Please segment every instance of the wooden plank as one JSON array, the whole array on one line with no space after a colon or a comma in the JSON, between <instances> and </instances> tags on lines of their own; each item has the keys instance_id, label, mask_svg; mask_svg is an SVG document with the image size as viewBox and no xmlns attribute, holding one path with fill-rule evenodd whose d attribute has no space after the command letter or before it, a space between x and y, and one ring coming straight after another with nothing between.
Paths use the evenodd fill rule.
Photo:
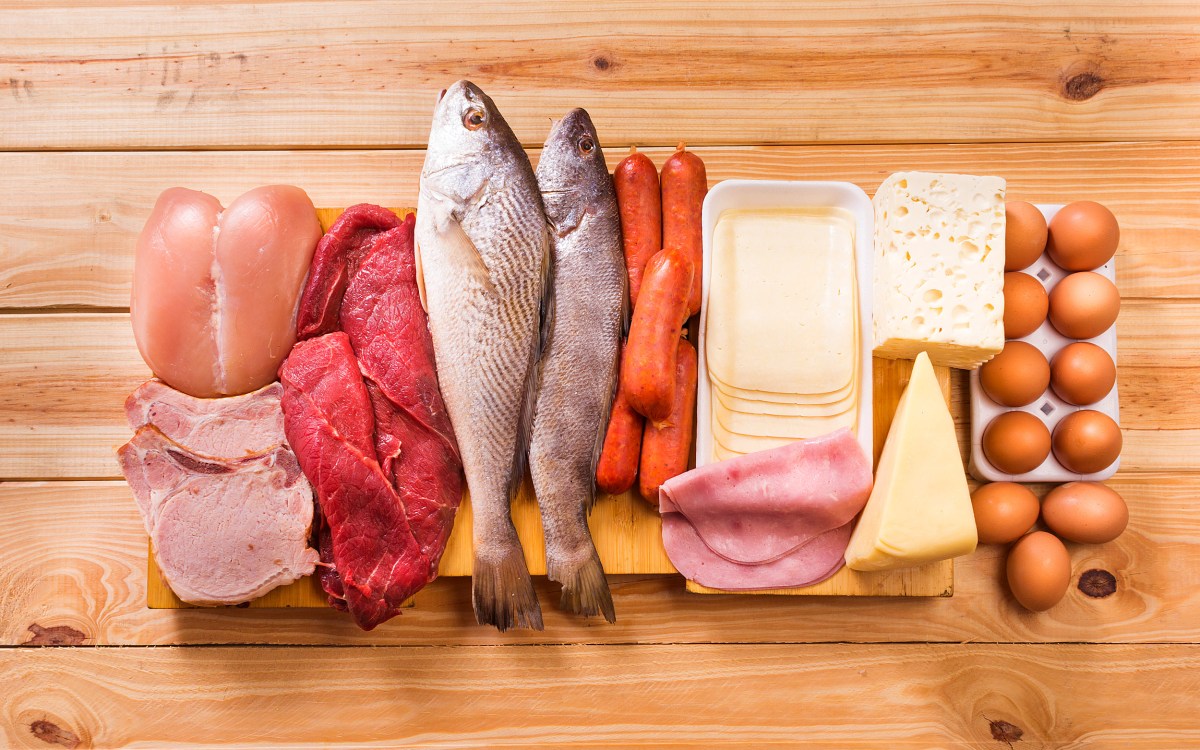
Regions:
<instances>
[{"instance_id":1,"label":"wooden plank","mask_svg":"<svg viewBox=\"0 0 1200 750\"><path fill-rule=\"evenodd\" d=\"M415 205L423 151L279 151L274 152L6 153L0 171L0 254L0 309L16 309L61 306L128 307L135 240L159 192L177 183L208 191L227 202L255 185L284 182L303 186L319 206L344 206L363 201L396 206ZM1121 221L1122 237L1117 274L1124 297L1200 297L1200 263L1193 262L1200 240L1200 143L1183 143L829 146L824 147L701 148L711 182L729 178L850 180L872 193L890 171L917 168L1006 176L1010 197L1050 202L1093 198L1111 207ZM623 153L608 142L608 131L602 128L612 166ZM658 149L648 152L661 165L666 151ZM756 105L756 111L771 111L771 107Z\"/></svg>"},{"instance_id":2,"label":"wooden plank","mask_svg":"<svg viewBox=\"0 0 1200 750\"><path fill-rule=\"evenodd\" d=\"M835 641L1046 642L1200 642L1200 518L1193 509L1200 492L1200 474L1121 474L1107 483L1126 498L1131 512L1130 528L1117 541L1100 546L1070 545L1074 581L1063 602L1045 614L1026 613L1004 590L1004 547L983 544L975 554L956 561L954 597L915 601L892 598L703 597L686 594L679 576L613 576L611 580L618 618L615 626L565 614L557 609L558 585L536 578L547 630L498 632L474 623L468 578L439 579L416 596L414 608L370 633L362 633L346 615L329 610L193 609L171 611L146 609L146 535L125 482L0 483L0 548L6 552L0 576L0 646L52 642L93 645L264 643L317 644L405 644L793 642ZM1112 576L1113 594L1092 599L1077 588L1081 578L1105 580L1104 572ZM1040 496L1049 488L1034 486Z\"/></svg>"},{"instance_id":3,"label":"wooden plank","mask_svg":"<svg viewBox=\"0 0 1200 750\"><path fill-rule=\"evenodd\" d=\"M610 143L673 144L680 136L706 143L1057 141L1193 138L1200 111L1200 8L1185 0L1123 5L1118 12L1100 0L1075 0L1049 6L1012 0L1001 5L905 2L747 5L706 0L575 2L548 0L407 3L393 6L357 1L183 4L162 15L140 0L71 4L46 1L7 3L0 38L0 78L9 88L0 99L0 149L188 147L415 146L425 143L436 93L459 77L472 78L492 94L524 143L541 144L550 120L575 106L587 107Z\"/></svg>"},{"instance_id":4,"label":"wooden plank","mask_svg":"<svg viewBox=\"0 0 1200 750\"><path fill-rule=\"evenodd\" d=\"M669 646L350 649L212 648L6 650L0 653L0 677L8 687L0 701L0 737L11 747L45 747L46 735L72 738L85 747L117 747L139 742L167 748L189 743L277 746L363 743L372 746L675 746L811 744L827 747L998 747L1005 733L1022 748L1180 748L1200 743L1194 700L1200 685L1200 648L1193 646L1041 646L1013 645L767 646Z\"/></svg>"},{"instance_id":5,"label":"wooden plank","mask_svg":"<svg viewBox=\"0 0 1200 750\"><path fill-rule=\"evenodd\" d=\"M61 314L0 314L0 479L118 478L115 451L130 436L121 409L125 397L150 375L135 348L127 313L65 313ZM1200 343L1195 334L1200 314L1200 301L1128 299L1118 321L1119 346L1118 377L1122 395L1121 423L1126 433L1121 468L1126 471L1187 471L1200 469L1200 403L1194 397ZM967 416L965 388L957 387L952 411L963 428Z\"/></svg>"}]
</instances>

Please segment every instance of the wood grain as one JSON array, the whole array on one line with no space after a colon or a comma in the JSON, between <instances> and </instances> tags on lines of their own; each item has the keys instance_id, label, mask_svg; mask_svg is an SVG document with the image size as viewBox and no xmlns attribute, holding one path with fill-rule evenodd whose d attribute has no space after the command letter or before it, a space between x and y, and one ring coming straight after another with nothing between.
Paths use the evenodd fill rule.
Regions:
<instances>
[{"instance_id":1,"label":"wood grain","mask_svg":"<svg viewBox=\"0 0 1200 750\"><path fill-rule=\"evenodd\" d=\"M1200 687L1200 646L889 645L866 650L849 645L691 646L628 645L620 648L600 647L338 649L214 648L6 650L0 653L0 679L9 687L0 699L0 738L11 747L46 748L38 734L61 733L88 747L115 747L149 740L158 748L190 743L280 746L358 743L374 746L683 746L788 744L846 748L875 746L997 748L996 728L1020 732L1020 748L1180 748L1200 743L1193 698Z\"/></svg>"},{"instance_id":2,"label":"wood grain","mask_svg":"<svg viewBox=\"0 0 1200 750\"><path fill-rule=\"evenodd\" d=\"M129 438L121 407L126 396L150 375L136 350L127 313L63 313L0 315L0 480L118 478L115 450ZM1200 301L1128 299L1118 321L1118 380L1122 395L1121 423L1126 435L1121 470L1134 472L1200 470L1200 402L1194 397L1200 350L1195 321L1200 320ZM952 391L955 415L962 432L967 415L965 389L960 382Z\"/></svg>"},{"instance_id":3,"label":"wood grain","mask_svg":"<svg viewBox=\"0 0 1200 750\"><path fill-rule=\"evenodd\" d=\"M184 185L209 192L227 202L251 187L278 182L303 185L318 206L344 206L363 201L395 206L415 205L423 151L362 151L216 152L90 153L4 153L0 181L0 309L73 307L127 308L129 300L133 250L137 236L159 193L168 186ZM701 148L711 182L729 178L849 180L873 193L884 177L893 171L915 168L1005 176L1011 197L1052 203L1088 198L1109 205L1120 220L1122 235L1117 271L1124 297L1200 297L1200 264L1191 261L1193 249L1200 245L1200 142L1181 143L933 145ZM623 151L609 144L609 161L614 167ZM666 153L662 148L647 151L661 165Z\"/></svg>"},{"instance_id":4,"label":"wood grain","mask_svg":"<svg viewBox=\"0 0 1200 750\"><path fill-rule=\"evenodd\" d=\"M290 2L180 5L167 14L150 12L144 1L89 2L64 15L51 11L62 2L9 3L0 32L0 77L8 89L0 99L0 149L185 147L418 146L425 142L436 93L458 78L471 78L492 94L524 144L539 145L548 132L548 120L577 105L588 108L608 143L669 145L682 136L699 143L1062 141L1194 138L1193 122L1200 116L1200 9L1185 1L1122 5L1083 0L1045 5L1011 1L1000 4L877 2L748 5L705 0L582 2L535 0L476 2Z\"/></svg>"},{"instance_id":5,"label":"wood grain","mask_svg":"<svg viewBox=\"0 0 1200 750\"><path fill-rule=\"evenodd\" d=\"M146 608L146 535L125 482L0 483L0 548L6 552L0 575L0 646L45 642L57 632L69 644L102 645L243 643L443 645L520 643L899 642L1200 642L1200 517L1193 510L1200 493L1200 474L1120 474L1107 483L1126 498L1132 514L1128 531L1113 543L1098 546L1070 545L1074 580L1065 600L1046 614L1027 613L1010 598L1003 583L1004 547L988 544L955 563L955 597L912 600L889 598L704 597L685 594L680 576L615 576L611 579L618 617L616 626L563 614L554 606L559 589L542 577L535 580L548 628L544 632L514 631L505 634L474 624L468 578L440 578L417 595L414 608L370 633L362 633L345 615L329 610L198 609L154 610ZM1096 598L1085 595L1077 584L1092 569L1112 574L1113 594ZM1042 496L1049 485L1033 487Z\"/></svg>"}]
</instances>

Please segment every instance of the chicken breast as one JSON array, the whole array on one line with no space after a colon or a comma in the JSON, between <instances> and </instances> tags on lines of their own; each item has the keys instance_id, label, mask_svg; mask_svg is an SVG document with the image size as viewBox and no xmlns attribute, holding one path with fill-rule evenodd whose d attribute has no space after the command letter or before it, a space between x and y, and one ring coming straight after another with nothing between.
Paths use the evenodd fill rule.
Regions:
<instances>
[{"instance_id":1,"label":"chicken breast","mask_svg":"<svg viewBox=\"0 0 1200 750\"><path fill-rule=\"evenodd\" d=\"M191 396L206 398L249 393L275 380L277 369L295 342L297 305L321 231L313 204L302 189L275 184L250 190L223 210L216 197L179 187L162 192L138 240L130 308L136 340L144 360L162 381Z\"/></svg>"}]
</instances>

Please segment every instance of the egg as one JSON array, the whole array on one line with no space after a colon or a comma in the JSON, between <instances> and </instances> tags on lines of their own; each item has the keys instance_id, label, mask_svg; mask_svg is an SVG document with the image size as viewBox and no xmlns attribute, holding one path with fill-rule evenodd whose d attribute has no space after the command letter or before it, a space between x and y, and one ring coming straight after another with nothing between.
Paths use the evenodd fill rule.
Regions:
<instances>
[{"instance_id":1,"label":"egg","mask_svg":"<svg viewBox=\"0 0 1200 750\"><path fill-rule=\"evenodd\" d=\"M1062 542L1052 534L1041 531L1035 531L1023 537L1014 544L1008 555L1006 569L1008 584L1014 596L1021 605L1030 610L1039 612L1051 608L1061 600L1067 591L1071 577L1071 563L1069 554Z\"/></svg>"},{"instance_id":2,"label":"egg","mask_svg":"<svg viewBox=\"0 0 1200 750\"><path fill-rule=\"evenodd\" d=\"M1042 504L1042 520L1056 534L1071 541L1090 544L1102 544L1116 539L1126 528L1129 516L1127 504L1118 493L1103 484L1081 481L1060 485L1049 492Z\"/></svg>"},{"instance_id":3,"label":"egg","mask_svg":"<svg viewBox=\"0 0 1200 750\"><path fill-rule=\"evenodd\" d=\"M1005 206L1006 219L1005 234L1005 271L1018 271L1029 266L1039 258L1046 247L1048 236L1047 222L1042 212L1030 203L1022 201L1010 201Z\"/></svg>"},{"instance_id":4,"label":"egg","mask_svg":"<svg viewBox=\"0 0 1200 750\"><path fill-rule=\"evenodd\" d=\"M1082 474L1097 473L1110 466L1119 456L1123 441L1120 428L1110 416L1094 410L1080 410L1068 415L1056 425L1053 436L1053 448L1056 459L1070 471Z\"/></svg>"},{"instance_id":5,"label":"egg","mask_svg":"<svg viewBox=\"0 0 1200 750\"><path fill-rule=\"evenodd\" d=\"M1057 265L1068 271L1087 271L1096 269L1108 262L1115 255L1119 242L1119 228L1116 218L1108 208L1091 201L1076 201L1065 206L1057 212L1049 224L1046 252Z\"/></svg>"},{"instance_id":6,"label":"egg","mask_svg":"<svg viewBox=\"0 0 1200 750\"><path fill-rule=\"evenodd\" d=\"M1015 407L1032 403L1044 394L1050 382L1050 368L1044 355L1032 344L1019 341L1008 341L1000 353L981 366L979 373L979 382L988 397L1000 405Z\"/></svg>"},{"instance_id":7,"label":"egg","mask_svg":"<svg viewBox=\"0 0 1200 750\"><path fill-rule=\"evenodd\" d=\"M989 462L1000 472L1008 474L1023 474L1040 466L1050 453L1051 443L1050 432L1038 418L1026 412L1010 411L1001 414L991 421L985 429L982 438L982 449Z\"/></svg>"},{"instance_id":8,"label":"egg","mask_svg":"<svg viewBox=\"0 0 1200 750\"><path fill-rule=\"evenodd\" d=\"M1120 308L1120 295L1114 284L1103 276L1089 271L1068 275L1056 284L1049 294L1049 318L1055 329L1068 338L1077 339L1090 339L1099 335L1115 324Z\"/></svg>"},{"instance_id":9,"label":"egg","mask_svg":"<svg viewBox=\"0 0 1200 750\"><path fill-rule=\"evenodd\" d=\"M1011 482L996 482L980 486L972 495L972 504L980 543L1010 543L1028 532L1036 521L1039 513L1039 502L1034 493L1025 486Z\"/></svg>"},{"instance_id":10,"label":"egg","mask_svg":"<svg viewBox=\"0 0 1200 750\"><path fill-rule=\"evenodd\" d=\"M1059 397L1070 404L1079 405L1093 404L1104 398L1116 384L1116 367L1111 357L1104 349L1090 342L1076 342L1068 345L1055 354L1050 364L1052 388Z\"/></svg>"},{"instance_id":11,"label":"egg","mask_svg":"<svg viewBox=\"0 0 1200 750\"><path fill-rule=\"evenodd\" d=\"M1022 338L1034 332L1047 317L1048 307L1048 296L1042 284L1033 276L1019 272L1005 273L1003 290L1004 300L1003 323L1005 338L1010 339Z\"/></svg>"}]
</instances>

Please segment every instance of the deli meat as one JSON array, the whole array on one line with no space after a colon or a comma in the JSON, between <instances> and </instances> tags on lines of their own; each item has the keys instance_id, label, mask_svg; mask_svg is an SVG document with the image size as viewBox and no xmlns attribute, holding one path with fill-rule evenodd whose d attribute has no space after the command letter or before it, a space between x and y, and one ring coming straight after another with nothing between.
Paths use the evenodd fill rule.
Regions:
<instances>
[{"instance_id":1,"label":"deli meat","mask_svg":"<svg viewBox=\"0 0 1200 750\"><path fill-rule=\"evenodd\" d=\"M176 390L159 380L150 380L134 391L125 402L126 419L133 431L152 423L166 436L196 452L212 456L235 457L264 452L285 444L282 410L280 404L283 389L278 381L246 395L223 398L196 398Z\"/></svg>"},{"instance_id":2,"label":"deli meat","mask_svg":"<svg viewBox=\"0 0 1200 750\"><path fill-rule=\"evenodd\" d=\"M851 431L844 429L826 435L695 469L665 483L660 490L664 546L675 567L690 580L712 588L742 590L812 585L834 574L841 566L853 519L864 506L872 486L871 464Z\"/></svg>"},{"instance_id":3,"label":"deli meat","mask_svg":"<svg viewBox=\"0 0 1200 750\"><path fill-rule=\"evenodd\" d=\"M281 370L285 432L318 495L318 544L325 567L320 579L333 607L348 609L361 627L368 630L397 614L400 603L435 578L462 494L462 471L455 438L439 389L430 334L417 285L412 216L402 221L386 209L362 204L346 210L322 240L297 314L300 337L316 336L296 345Z\"/></svg>"},{"instance_id":4,"label":"deli meat","mask_svg":"<svg viewBox=\"0 0 1200 750\"><path fill-rule=\"evenodd\" d=\"M198 605L235 604L250 600L312 573L319 556L308 544L312 514L312 491L289 447L279 445L266 452L224 459L197 453L169 438L153 425L145 425L118 451L119 462L132 490L153 545L158 568L181 600Z\"/></svg>"}]
</instances>

